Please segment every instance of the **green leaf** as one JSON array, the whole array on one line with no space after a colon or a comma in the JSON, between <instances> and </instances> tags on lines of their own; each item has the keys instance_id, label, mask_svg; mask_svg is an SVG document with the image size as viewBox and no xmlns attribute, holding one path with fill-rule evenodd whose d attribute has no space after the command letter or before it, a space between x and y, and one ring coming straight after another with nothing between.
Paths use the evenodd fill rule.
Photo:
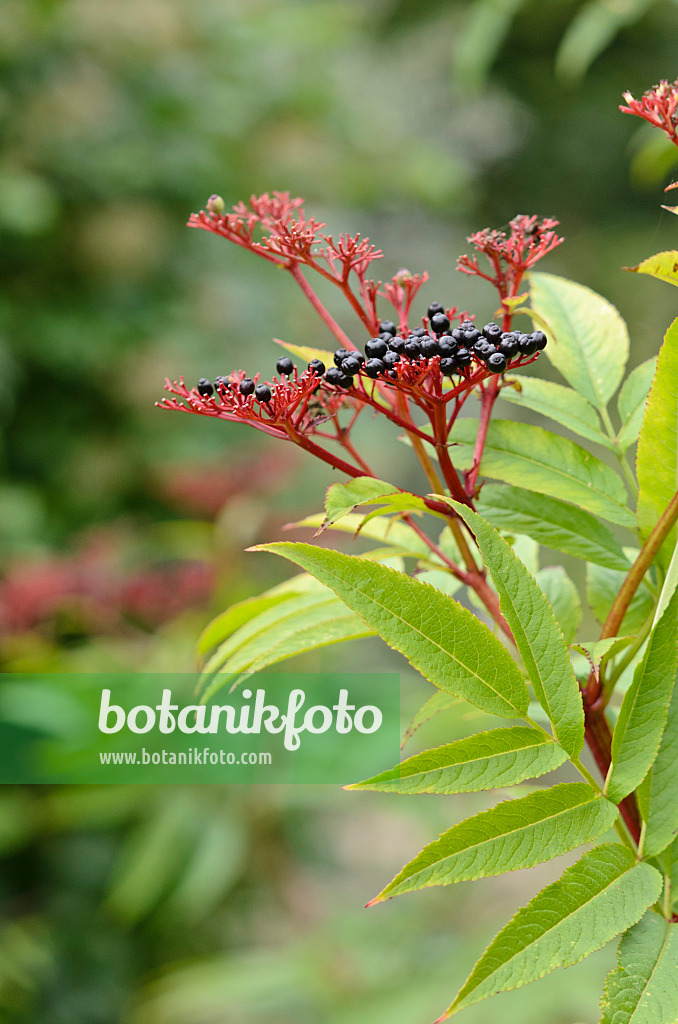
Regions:
<instances>
[{"instance_id":1,"label":"green leaf","mask_svg":"<svg viewBox=\"0 0 678 1024\"><path fill-rule=\"evenodd\" d=\"M587 568L586 593L587 600L593 611L597 620L602 624L606 621L608 614L625 578L625 573L603 568L597 565L589 564ZM643 625L652 612L655 603L647 584L643 581L637 591L625 616L619 631L620 635L635 635L639 633Z\"/></svg>"},{"instance_id":2,"label":"green leaf","mask_svg":"<svg viewBox=\"0 0 678 1024\"><path fill-rule=\"evenodd\" d=\"M198 641L197 648L198 654L203 655L217 646L244 624L254 618L260 613L288 600L293 596L291 592L274 594L266 593L259 596L250 598L233 605L214 619L203 631Z\"/></svg>"},{"instance_id":3,"label":"green leaf","mask_svg":"<svg viewBox=\"0 0 678 1024\"><path fill-rule=\"evenodd\" d=\"M533 272L530 276L531 292L531 304L540 321L544 321L548 328L549 343L545 350L546 355L572 387L600 411L605 408L621 382L629 351L629 340L626 325L615 307L602 297L584 286L557 276Z\"/></svg>"},{"instance_id":4,"label":"green leaf","mask_svg":"<svg viewBox=\"0 0 678 1024\"><path fill-rule=\"evenodd\" d=\"M630 636L616 637L595 641L583 641L579 643L573 643L571 646L586 656L592 668L597 674L603 670L609 659L615 656L619 651L633 642L634 638Z\"/></svg>"},{"instance_id":5,"label":"green leaf","mask_svg":"<svg viewBox=\"0 0 678 1024\"><path fill-rule=\"evenodd\" d=\"M394 485L369 477L359 477L343 484L339 483L331 485L327 490L326 501L326 522L323 527L329 527L361 505L382 504L388 507L378 514L384 514L391 511L428 511L424 501L420 496L398 490Z\"/></svg>"},{"instance_id":6,"label":"green leaf","mask_svg":"<svg viewBox=\"0 0 678 1024\"><path fill-rule=\"evenodd\" d=\"M460 699L440 690L436 690L432 696L426 701L413 717L405 732L400 748L403 749L409 740L420 727L440 712L452 709L462 703Z\"/></svg>"},{"instance_id":7,"label":"green leaf","mask_svg":"<svg viewBox=\"0 0 678 1024\"><path fill-rule=\"evenodd\" d=\"M351 789L363 789L406 794L430 793L445 794L472 792L513 785L530 778L535 778L553 770L567 760L566 752L546 736L533 728L520 726L498 729L478 734L414 755L393 768L369 779L344 788Z\"/></svg>"},{"instance_id":8,"label":"green leaf","mask_svg":"<svg viewBox=\"0 0 678 1024\"><path fill-rule=\"evenodd\" d=\"M570 22L562 38L556 57L556 72L558 76L569 82L577 81L582 78L596 59L611 43L623 27L639 20L654 0L626 0L621 4L613 4L599 0L592 0L578 10Z\"/></svg>"},{"instance_id":9,"label":"green leaf","mask_svg":"<svg viewBox=\"0 0 678 1024\"><path fill-rule=\"evenodd\" d=\"M663 251L647 258L635 267L623 268L630 271L649 275L678 287L678 250Z\"/></svg>"},{"instance_id":10,"label":"green leaf","mask_svg":"<svg viewBox=\"0 0 678 1024\"><path fill-rule=\"evenodd\" d=\"M299 358L307 364L314 359L319 359L328 367L334 365L334 353L327 350L323 350L312 347L301 346L285 342L276 338L275 343L279 345Z\"/></svg>"},{"instance_id":11,"label":"green leaf","mask_svg":"<svg viewBox=\"0 0 678 1024\"><path fill-rule=\"evenodd\" d=\"M664 729L656 758L638 791L638 802L642 816L646 823L646 828L643 851L646 856L655 856L663 851L674 839L678 830L678 686L675 678Z\"/></svg>"},{"instance_id":12,"label":"green leaf","mask_svg":"<svg viewBox=\"0 0 678 1024\"><path fill-rule=\"evenodd\" d=\"M651 385L656 372L657 358L653 357L636 367L625 381L618 396L617 406L622 425L617 438L618 447L624 452L637 441Z\"/></svg>"},{"instance_id":13,"label":"green leaf","mask_svg":"<svg viewBox=\"0 0 678 1024\"><path fill-rule=\"evenodd\" d=\"M515 641L538 700L548 715L558 741L570 755L577 756L584 743L584 716L580 690L572 668L568 651L550 605L536 582L498 533L478 515L459 503L450 502L474 534L499 596L500 607L512 631Z\"/></svg>"},{"instance_id":14,"label":"green leaf","mask_svg":"<svg viewBox=\"0 0 678 1024\"><path fill-rule=\"evenodd\" d=\"M404 556L410 555L422 559L432 559L432 552L411 527L397 518L367 520L363 514L349 513L336 522L329 525L327 529L355 535L359 532L361 537L376 540L393 547L400 554ZM306 528L320 529L326 521L326 516L321 512L285 526L286 530Z\"/></svg>"},{"instance_id":15,"label":"green leaf","mask_svg":"<svg viewBox=\"0 0 678 1024\"><path fill-rule=\"evenodd\" d=\"M642 782L657 754L665 724L678 664L678 593L675 593L662 617L650 634L645 653L634 674L633 682L624 696L612 739L612 761L605 787L608 797L618 803Z\"/></svg>"},{"instance_id":16,"label":"green leaf","mask_svg":"<svg viewBox=\"0 0 678 1024\"><path fill-rule=\"evenodd\" d=\"M588 852L575 864L567 869L559 880L545 888L517 913L499 933L477 963L468 979L440 1021L467 1006L500 992L515 989L538 979L555 968L574 965L636 923L662 892L662 876L647 863L637 863L633 852L618 844L605 844Z\"/></svg>"},{"instance_id":17,"label":"green leaf","mask_svg":"<svg viewBox=\"0 0 678 1024\"><path fill-rule=\"evenodd\" d=\"M626 508L626 493L621 479L616 472L575 443L531 424L496 419L490 424L480 469L481 474L555 498L562 499L612 522L631 528L635 525L633 514ZM449 451L453 462L466 468L471 466L477 425L473 419L457 420L451 442L460 444Z\"/></svg>"},{"instance_id":18,"label":"green leaf","mask_svg":"<svg viewBox=\"0 0 678 1024\"><path fill-rule=\"evenodd\" d=\"M648 400L640 431L637 452L637 474L639 486L637 516L641 539L645 541L669 504L678 488L678 449L677 438L678 416L678 318L668 330L658 358L657 369ZM664 568L668 565L676 543L676 531L674 527L658 558Z\"/></svg>"},{"instance_id":19,"label":"green leaf","mask_svg":"<svg viewBox=\"0 0 678 1024\"><path fill-rule=\"evenodd\" d=\"M256 624L258 632L254 633L252 623L235 634L221 646L205 668L201 682L208 685L203 699L207 699L228 683L233 687L245 674L249 675L296 655L344 641L374 635L360 617L349 612L344 604L330 593L326 600L315 594L290 602L278 610L279 618L273 618L267 613L262 614Z\"/></svg>"},{"instance_id":20,"label":"green leaf","mask_svg":"<svg viewBox=\"0 0 678 1024\"><path fill-rule=\"evenodd\" d=\"M541 544L556 550L612 569L628 571L630 564L613 532L593 516L573 505L520 488L503 485L485 484L476 505L477 512L496 527L528 535Z\"/></svg>"},{"instance_id":21,"label":"green leaf","mask_svg":"<svg viewBox=\"0 0 678 1024\"><path fill-rule=\"evenodd\" d=\"M574 640L582 619L582 610L578 590L562 566L549 566L541 569L535 575L536 582L546 597L553 611L556 620L562 632L566 644L570 645Z\"/></svg>"},{"instance_id":22,"label":"green leaf","mask_svg":"<svg viewBox=\"0 0 678 1024\"><path fill-rule=\"evenodd\" d=\"M510 402L538 413L555 421L576 434L613 450L615 444L600 430L600 422L597 412L587 400L576 391L558 384L537 378L522 376L501 390L501 397Z\"/></svg>"},{"instance_id":23,"label":"green leaf","mask_svg":"<svg viewBox=\"0 0 678 1024\"><path fill-rule=\"evenodd\" d=\"M397 895L435 885L443 885L497 875L529 867L553 858L600 836L612 826L617 816L617 808L586 783L565 783L513 800L507 800L452 827L420 852L371 903L379 902Z\"/></svg>"},{"instance_id":24,"label":"green leaf","mask_svg":"<svg viewBox=\"0 0 678 1024\"><path fill-rule=\"evenodd\" d=\"M352 556L303 544L276 543L252 549L270 551L297 563L329 587L393 648L401 652L422 675L441 689L469 701L488 713L511 718L525 716L528 704L527 688L515 663L508 652L487 627L461 605L428 585L385 566Z\"/></svg>"},{"instance_id":25,"label":"green leaf","mask_svg":"<svg viewBox=\"0 0 678 1024\"><path fill-rule=\"evenodd\" d=\"M617 955L618 967L608 975L601 1004L602 1016L600 1024L675 1024L678 1018L678 929L654 911L648 911L642 919L622 936Z\"/></svg>"}]
</instances>

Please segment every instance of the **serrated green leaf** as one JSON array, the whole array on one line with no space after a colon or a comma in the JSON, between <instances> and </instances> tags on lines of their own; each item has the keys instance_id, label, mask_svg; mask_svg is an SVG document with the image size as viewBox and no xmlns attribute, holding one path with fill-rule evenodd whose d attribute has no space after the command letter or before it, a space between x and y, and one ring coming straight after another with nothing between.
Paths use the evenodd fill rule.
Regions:
<instances>
[{"instance_id":1,"label":"serrated green leaf","mask_svg":"<svg viewBox=\"0 0 678 1024\"><path fill-rule=\"evenodd\" d=\"M573 505L519 487L485 484L476 505L477 511L495 527L526 534L539 543L558 551L616 570L628 571L630 564L613 532L592 515Z\"/></svg>"},{"instance_id":2,"label":"serrated green leaf","mask_svg":"<svg viewBox=\"0 0 678 1024\"><path fill-rule=\"evenodd\" d=\"M334 365L334 353L328 350L323 350L312 347L302 346L286 342L276 338L274 342L298 357L307 364L314 359L319 359L328 367Z\"/></svg>"},{"instance_id":3,"label":"serrated green leaf","mask_svg":"<svg viewBox=\"0 0 678 1024\"><path fill-rule=\"evenodd\" d=\"M400 749L403 749L409 740L422 725L440 712L449 710L463 703L460 699L440 690L436 690L430 698L417 711L410 722L404 734Z\"/></svg>"},{"instance_id":4,"label":"serrated green leaf","mask_svg":"<svg viewBox=\"0 0 678 1024\"><path fill-rule=\"evenodd\" d=\"M558 967L572 966L603 946L612 938L634 925L661 894L662 876L647 863L637 863L633 852L618 844L605 844L588 852L575 864L567 869L559 880L546 887L512 918L496 937L478 962L454 1001L439 1021L443 1020L464 1007L500 992L515 989L536 980Z\"/></svg>"},{"instance_id":5,"label":"serrated green leaf","mask_svg":"<svg viewBox=\"0 0 678 1024\"><path fill-rule=\"evenodd\" d=\"M678 592L671 600L662 617L650 634L644 656L634 674L633 682L624 696L612 739L612 761L606 784L606 792L616 804L635 789L645 777L657 754L667 717L667 711L675 679L678 662Z\"/></svg>"},{"instance_id":6,"label":"serrated green leaf","mask_svg":"<svg viewBox=\"0 0 678 1024\"><path fill-rule=\"evenodd\" d=\"M250 598L233 605L210 622L200 635L197 646L198 655L203 655L217 646L244 624L254 618L260 613L291 598L292 593L281 593L274 595L266 593L259 596Z\"/></svg>"},{"instance_id":7,"label":"serrated green leaf","mask_svg":"<svg viewBox=\"0 0 678 1024\"><path fill-rule=\"evenodd\" d=\"M507 800L452 827L421 851L371 903L377 902L408 892L435 885L443 885L497 875L535 865L597 838L611 827L617 816L617 808L586 783L565 783L513 800Z\"/></svg>"},{"instance_id":8,"label":"serrated green leaf","mask_svg":"<svg viewBox=\"0 0 678 1024\"><path fill-rule=\"evenodd\" d=\"M638 802L641 813L646 823L646 829L644 841L644 854L649 857L658 855L673 841L678 831L678 680L674 679L673 687L665 725L656 759L638 791Z\"/></svg>"},{"instance_id":9,"label":"serrated green leaf","mask_svg":"<svg viewBox=\"0 0 678 1024\"><path fill-rule=\"evenodd\" d=\"M623 268L630 271L649 275L678 287L678 251L672 250L658 253L647 258L635 267Z\"/></svg>"},{"instance_id":10,"label":"serrated green leaf","mask_svg":"<svg viewBox=\"0 0 678 1024\"><path fill-rule=\"evenodd\" d=\"M614 443L600 430L600 420L596 411L589 401L576 391L556 383L533 377L521 376L510 386L502 389L500 397L512 403L531 410L557 422L578 435L610 449L614 449Z\"/></svg>"},{"instance_id":11,"label":"serrated green leaf","mask_svg":"<svg viewBox=\"0 0 678 1024\"><path fill-rule=\"evenodd\" d=\"M549 603L536 582L498 533L478 515L459 503L450 502L474 534L499 596L501 610L511 628L515 641L538 700L548 715L558 741L571 756L577 756L584 743L584 715L580 690L572 668L567 648Z\"/></svg>"},{"instance_id":12,"label":"serrated green leaf","mask_svg":"<svg viewBox=\"0 0 678 1024\"><path fill-rule=\"evenodd\" d=\"M678 929L654 911L648 911L641 920L622 936L617 953L618 967L608 975L601 1004L602 1014L600 1024L676 1024L678 1017Z\"/></svg>"},{"instance_id":13,"label":"serrated green leaf","mask_svg":"<svg viewBox=\"0 0 678 1024\"><path fill-rule=\"evenodd\" d=\"M626 492L620 477L610 468L574 442L531 424L501 420L494 420L490 424L480 469L481 474L542 494L567 501L593 514L617 524L632 528L635 524L633 515L626 507ZM450 452L453 464L467 468L471 465L477 428L476 421L461 419L454 427Z\"/></svg>"},{"instance_id":14,"label":"serrated green leaf","mask_svg":"<svg viewBox=\"0 0 678 1024\"><path fill-rule=\"evenodd\" d=\"M270 551L299 564L329 587L392 647L401 652L422 675L441 689L467 700L489 713L511 718L524 717L528 704L528 693L523 679L511 656L488 628L460 604L426 584L387 567L348 555L303 544L276 543L252 549Z\"/></svg>"},{"instance_id":15,"label":"serrated green leaf","mask_svg":"<svg viewBox=\"0 0 678 1024\"><path fill-rule=\"evenodd\" d=\"M530 276L531 307L548 326L549 343L544 352L569 384L598 409L604 409L621 382L629 351L629 340L626 326L617 309L601 296L579 284L550 274L534 273Z\"/></svg>"},{"instance_id":16,"label":"serrated green leaf","mask_svg":"<svg viewBox=\"0 0 678 1024\"><path fill-rule=\"evenodd\" d=\"M336 522L329 525L327 529L356 535L359 531L361 537L376 540L394 547L402 555L410 555L426 559L431 559L431 551L411 527L397 518L382 518L366 521L365 516L355 513L349 513ZM318 529L325 523L326 517L322 512L307 517L299 521L286 525L285 529L308 528Z\"/></svg>"},{"instance_id":17,"label":"serrated green leaf","mask_svg":"<svg viewBox=\"0 0 678 1024\"><path fill-rule=\"evenodd\" d=\"M362 789L409 794L427 793L448 794L479 791L514 785L530 778L535 778L555 769L567 760L567 752L542 733L533 728L519 726L498 729L478 734L414 755L393 768L369 779L344 788L351 789Z\"/></svg>"},{"instance_id":18,"label":"serrated green leaf","mask_svg":"<svg viewBox=\"0 0 678 1024\"><path fill-rule=\"evenodd\" d=\"M634 638L630 636L616 637L595 641L586 641L570 644L573 648L585 655L594 671L602 671L609 659L615 656L617 652L632 643Z\"/></svg>"},{"instance_id":19,"label":"serrated green leaf","mask_svg":"<svg viewBox=\"0 0 678 1024\"><path fill-rule=\"evenodd\" d=\"M586 598L593 611L596 618L602 625L606 621L608 614L627 574L589 563L587 567L586 590ZM653 610L654 600L647 584L643 581L636 592L619 630L620 635L637 635Z\"/></svg>"},{"instance_id":20,"label":"serrated green leaf","mask_svg":"<svg viewBox=\"0 0 678 1024\"><path fill-rule=\"evenodd\" d=\"M328 488L326 498L326 522L323 527L329 527L358 507L364 505L378 504L386 506L382 511L371 514L365 518L367 522L376 515L387 514L392 511L414 511L429 512L422 497L411 493L399 491L394 485L369 477L357 477L346 483L333 484Z\"/></svg>"},{"instance_id":21,"label":"serrated green leaf","mask_svg":"<svg viewBox=\"0 0 678 1024\"><path fill-rule=\"evenodd\" d=\"M291 602L282 607L286 614L277 620L271 621L254 635L244 635L244 630L234 634L209 662L201 679L202 686L207 685L202 699L206 700L228 683L233 688L245 674L250 675L296 655L348 640L374 635L361 618L347 610L346 606L332 595L329 600L320 600L317 596L309 602L295 602L294 610L290 611Z\"/></svg>"},{"instance_id":22,"label":"serrated green leaf","mask_svg":"<svg viewBox=\"0 0 678 1024\"><path fill-rule=\"evenodd\" d=\"M678 489L678 318L668 330L658 357L657 368L639 434L636 465L639 488L637 516L641 539L646 540ZM676 543L676 531L674 527L660 552L659 560L664 568L668 565Z\"/></svg>"},{"instance_id":23,"label":"serrated green leaf","mask_svg":"<svg viewBox=\"0 0 678 1024\"><path fill-rule=\"evenodd\" d=\"M539 570L535 576L536 581L552 608L556 621L560 627L566 644L570 645L574 640L582 619L582 610L578 590L562 566L548 566Z\"/></svg>"},{"instance_id":24,"label":"serrated green leaf","mask_svg":"<svg viewBox=\"0 0 678 1024\"><path fill-rule=\"evenodd\" d=\"M653 357L636 367L625 381L618 396L617 406L622 425L617 438L617 442L621 450L625 451L637 441L651 385L656 372L657 358Z\"/></svg>"}]
</instances>

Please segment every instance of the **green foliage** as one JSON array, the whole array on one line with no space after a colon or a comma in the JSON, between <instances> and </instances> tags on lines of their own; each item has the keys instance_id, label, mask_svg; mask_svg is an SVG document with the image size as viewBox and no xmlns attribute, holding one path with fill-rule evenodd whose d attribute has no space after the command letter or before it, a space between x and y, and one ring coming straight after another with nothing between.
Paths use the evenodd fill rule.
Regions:
<instances>
[{"instance_id":1,"label":"green foliage","mask_svg":"<svg viewBox=\"0 0 678 1024\"><path fill-rule=\"evenodd\" d=\"M649 275L674 285L678 287L678 251L673 250L658 253L642 261L638 266L628 269L635 272Z\"/></svg>"},{"instance_id":2,"label":"green foliage","mask_svg":"<svg viewBox=\"0 0 678 1024\"><path fill-rule=\"evenodd\" d=\"M601 1005L603 1013L600 1024L652 1024L657 1020L670 1021L678 1018L678 991L675 980L678 970L678 930L653 911L648 911L638 923L623 934L618 951L618 967L608 975Z\"/></svg>"},{"instance_id":3,"label":"green foliage","mask_svg":"<svg viewBox=\"0 0 678 1024\"><path fill-rule=\"evenodd\" d=\"M636 367L624 382L617 399L617 406L619 415L622 422L622 427L618 435L617 442L621 450L625 451L637 441L651 385L656 372L657 360L654 356Z\"/></svg>"},{"instance_id":4,"label":"green foliage","mask_svg":"<svg viewBox=\"0 0 678 1024\"><path fill-rule=\"evenodd\" d=\"M513 387L507 388L502 392L502 398L514 404L532 411L556 421L573 433L608 448L614 448L613 442L602 432L599 417L593 405L579 392L556 383L536 378L523 376L517 378Z\"/></svg>"},{"instance_id":5,"label":"green foliage","mask_svg":"<svg viewBox=\"0 0 678 1024\"><path fill-rule=\"evenodd\" d=\"M646 825L644 841L644 851L646 856L654 856L662 852L673 840L678 830L678 688L674 679L666 720L656 757L638 791L639 806Z\"/></svg>"},{"instance_id":6,"label":"green foliage","mask_svg":"<svg viewBox=\"0 0 678 1024\"><path fill-rule=\"evenodd\" d=\"M636 862L632 853L618 846L606 844L585 854L580 861L566 870L560 880L546 887L525 907L520 909L494 940L478 962L445 1016L499 992L525 985L556 968L573 965L637 922L661 892L662 883L660 874L648 864Z\"/></svg>"}]
</instances>

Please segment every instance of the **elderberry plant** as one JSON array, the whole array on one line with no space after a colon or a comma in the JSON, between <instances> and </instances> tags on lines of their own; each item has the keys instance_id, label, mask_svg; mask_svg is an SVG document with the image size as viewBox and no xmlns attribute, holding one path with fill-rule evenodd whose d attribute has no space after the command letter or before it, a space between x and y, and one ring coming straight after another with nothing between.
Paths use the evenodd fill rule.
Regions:
<instances>
[{"instance_id":1,"label":"elderberry plant","mask_svg":"<svg viewBox=\"0 0 678 1024\"><path fill-rule=\"evenodd\" d=\"M617 830L618 841L599 843L518 911L481 956L440 1021L468 1005L535 980L559 966L573 965L620 934L618 963L604 986L601 1024L674 1024L678 1019L678 686L678 552L675 527L678 516L678 319L668 329L659 356L636 367L622 383L630 345L625 323L610 303L584 286L532 268L560 243L554 220L518 215L507 231L483 230L469 237L476 254L459 257L458 270L485 279L498 293L497 321L480 326L469 312L436 302L416 312L414 306L427 275L401 271L383 285L368 275L382 254L360 235L333 237L285 192L254 196L228 213L217 195L189 221L287 270L314 307L339 348L324 351L279 342L300 364L283 354L270 382L240 370L194 386L168 381L164 408L246 423L302 448L350 478L328 488L324 511L296 525L361 534L379 543L375 551L358 557L304 543L275 543L257 547L285 557L304 570L285 584L227 610L208 627L199 642L205 695L297 653L376 633L437 688L408 731L444 707L464 701L513 723L427 750L348 788L411 794L454 794L514 786L569 764L573 779L516 796L449 828L402 869L369 904L431 886L490 876L536 865ZM419 494L381 479L353 442L353 427L365 412L389 419L421 466L426 483ZM586 597L603 629L598 637L574 643L581 616L580 598L564 570L533 570L514 549L518 537L586 561ZM678 145L678 83L663 82L638 100L627 94L623 111L648 119ZM362 324L363 338L353 339L330 314L310 283L312 273L339 288ZM605 462L567 436L530 423L492 418L498 396L575 434L607 454ZM678 250L651 257L633 269L678 284ZM543 352L567 383L553 383L524 372ZM600 775L596 778L582 758L587 747ZM619 426L615 427L608 407L615 394ZM478 402L478 419L458 414ZM627 456L637 442L635 475Z\"/></svg>"}]
</instances>

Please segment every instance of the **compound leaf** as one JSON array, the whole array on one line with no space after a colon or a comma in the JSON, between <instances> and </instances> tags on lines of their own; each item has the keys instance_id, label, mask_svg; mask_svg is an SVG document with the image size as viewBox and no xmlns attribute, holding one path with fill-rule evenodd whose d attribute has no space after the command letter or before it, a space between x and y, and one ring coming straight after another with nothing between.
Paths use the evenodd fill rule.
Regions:
<instances>
[{"instance_id":1,"label":"compound leaf","mask_svg":"<svg viewBox=\"0 0 678 1024\"><path fill-rule=\"evenodd\" d=\"M675 1024L678 1017L678 929L654 911L648 911L643 918L622 936L617 953L618 967L608 975L601 1004L602 1016L600 1024Z\"/></svg>"},{"instance_id":2,"label":"compound leaf","mask_svg":"<svg viewBox=\"0 0 678 1024\"><path fill-rule=\"evenodd\" d=\"M574 640L582 619L582 610L578 590L562 566L548 566L539 570L535 575L536 581L551 606L556 620L562 632L566 644L570 645Z\"/></svg>"},{"instance_id":3,"label":"compound leaf","mask_svg":"<svg viewBox=\"0 0 678 1024\"><path fill-rule=\"evenodd\" d=\"M631 445L637 441L652 381L656 372L657 358L652 357L635 368L625 381L618 396L617 405L622 425L617 438L617 443L622 451L626 451Z\"/></svg>"},{"instance_id":4,"label":"compound leaf","mask_svg":"<svg viewBox=\"0 0 678 1024\"><path fill-rule=\"evenodd\" d=\"M564 639L548 601L535 580L496 530L475 513L458 503L452 503L474 534L499 596L501 610L507 620L538 700L551 721L556 738L569 754L576 757L582 749L584 738L584 716L581 695Z\"/></svg>"},{"instance_id":5,"label":"compound leaf","mask_svg":"<svg viewBox=\"0 0 678 1024\"><path fill-rule=\"evenodd\" d=\"M546 887L515 915L496 937L478 962L454 1001L439 1021L443 1020L465 1007L500 992L517 988L536 980L557 967L565 967L575 964L636 923L662 892L662 877L656 869L646 863L638 863L633 852L617 844L605 844L588 852L575 864L567 869L559 880Z\"/></svg>"},{"instance_id":6,"label":"compound leaf","mask_svg":"<svg viewBox=\"0 0 678 1024\"><path fill-rule=\"evenodd\" d=\"M567 760L566 752L542 733L530 727L517 726L497 729L467 737L412 756L390 770L346 788L371 790L406 794L429 793L448 794L479 791L514 785L529 778L535 778L553 770Z\"/></svg>"},{"instance_id":7,"label":"compound leaf","mask_svg":"<svg viewBox=\"0 0 678 1024\"><path fill-rule=\"evenodd\" d=\"M678 686L675 679L665 726L656 759L638 791L638 800L641 813L646 823L644 850L645 856L655 856L664 850L674 839L678 830Z\"/></svg>"},{"instance_id":8,"label":"compound leaf","mask_svg":"<svg viewBox=\"0 0 678 1024\"><path fill-rule=\"evenodd\" d=\"M513 800L507 800L452 827L423 849L371 903L379 902L397 895L435 885L443 885L495 875L536 865L599 837L612 826L617 816L617 808L586 783L565 783Z\"/></svg>"},{"instance_id":9,"label":"compound leaf","mask_svg":"<svg viewBox=\"0 0 678 1024\"><path fill-rule=\"evenodd\" d=\"M276 543L258 546L252 550L270 551L297 563L329 587L376 632L391 646L403 654L422 675L441 689L466 700L491 714L512 718L525 716L529 702L526 685L513 659L488 627L452 598L426 584L388 567L353 556L304 544Z\"/></svg>"},{"instance_id":10,"label":"compound leaf","mask_svg":"<svg viewBox=\"0 0 678 1024\"><path fill-rule=\"evenodd\" d=\"M555 421L576 434L603 446L614 449L613 442L600 430L600 421L596 411L589 401L576 391L559 384L538 378L522 376L513 383L514 386L502 388L501 397L505 400L536 412Z\"/></svg>"}]
</instances>

